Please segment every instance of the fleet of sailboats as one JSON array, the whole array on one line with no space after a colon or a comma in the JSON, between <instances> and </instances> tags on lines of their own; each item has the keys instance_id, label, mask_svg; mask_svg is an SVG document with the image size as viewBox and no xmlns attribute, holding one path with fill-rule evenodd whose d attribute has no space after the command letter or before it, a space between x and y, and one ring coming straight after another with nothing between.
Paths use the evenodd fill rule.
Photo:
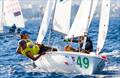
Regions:
<instances>
[{"instance_id":1,"label":"fleet of sailboats","mask_svg":"<svg viewBox=\"0 0 120 78\"><path fill-rule=\"evenodd\" d=\"M98 40L97 44L97 48L96 52L92 52L89 54L82 53L78 52L65 52L67 51L48 52L44 55L40 57L37 61L34 61L38 68L39 67L44 69L47 71L62 72L69 73L92 74L103 69L105 65L105 59L102 58L99 54L99 53L103 47L105 40L106 34L107 36L107 31L109 20L110 2L110 0L102 0L101 7L100 21L99 28ZM71 27L70 29L70 23L71 5L71 0L54 0L50 1L48 0L46 11L43 18L41 26L39 32L37 40L38 43L42 43L48 29L48 28L50 21L51 15L53 22L53 30L54 30L67 35L65 38L69 38L83 36L87 35L88 31L91 21L94 16L94 14L96 7L98 3L98 0L82 0L78 11ZM83 50L86 41L86 37L84 40ZM53 12L53 16L52 16L52 12Z\"/></svg>"}]
</instances>

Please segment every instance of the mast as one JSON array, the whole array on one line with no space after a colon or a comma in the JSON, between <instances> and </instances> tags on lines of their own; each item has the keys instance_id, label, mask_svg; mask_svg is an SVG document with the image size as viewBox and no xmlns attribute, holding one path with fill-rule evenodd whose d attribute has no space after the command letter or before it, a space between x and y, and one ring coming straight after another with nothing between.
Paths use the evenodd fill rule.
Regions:
<instances>
[{"instance_id":1,"label":"mast","mask_svg":"<svg viewBox=\"0 0 120 78\"><path fill-rule=\"evenodd\" d=\"M45 12L43 17L39 31L38 35L37 40L36 42L40 44L41 44L47 32L50 21L53 10L54 7L53 7L55 4L55 0L49 1L51 0L48 0Z\"/></svg>"},{"instance_id":2,"label":"mast","mask_svg":"<svg viewBox=\"0 0 120 78\"><path fill-rule=\"evenodd\" d=\"M52 21L52 26L50 26L50 31L48 37L48 45L50 45L50 41L52 32L53 22L55 12L57 1L58 0L55 0L55 6L54 4L53 8Z\"/></svg>"}]
</instances>

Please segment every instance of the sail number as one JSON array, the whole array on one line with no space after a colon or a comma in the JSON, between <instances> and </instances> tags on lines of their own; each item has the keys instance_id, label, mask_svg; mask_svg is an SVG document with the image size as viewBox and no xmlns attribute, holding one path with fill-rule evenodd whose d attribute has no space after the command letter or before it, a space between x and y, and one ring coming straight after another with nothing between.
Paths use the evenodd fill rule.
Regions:
<instances>
[{"instance_id":1,"label":"sail number","mask_svg":"<svg viewBox=\"0 0 120 78\"><path fill-rule=\"evenodd\" d=\"M82 68L86 68L86 70L89 66L89 61L87 57L81 58L80 55L77 59L77 65L78 65Z\"/></svg>"}]
</instances>

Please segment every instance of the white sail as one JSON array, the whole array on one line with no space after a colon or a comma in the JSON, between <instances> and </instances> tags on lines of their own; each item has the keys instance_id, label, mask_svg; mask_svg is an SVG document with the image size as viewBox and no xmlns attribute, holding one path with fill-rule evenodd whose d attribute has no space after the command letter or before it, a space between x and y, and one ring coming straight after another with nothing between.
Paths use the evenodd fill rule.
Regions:
<instances>
[{"instance_id":1,"label":"white sail","mask_svg":"<svg viewBox=\"0 0 120 78\"><path fill-rule=\"evenodd\" d=\"M71 0L60 0L62 1L58 0L57 1L54 17L53 24L53 30L54 30L61 33L66 34L68 33L70 26L70 22L71 8Z\"/></svg>"},{"instance_id":2,"label":"white sail","mask_svg":"<svg viewBox=\"0 0 120 78\"><path fill-rule=\"evenodd\" d=\"M37 39L36 43L37 42L38 43L42 43L43 40L47 32L50 20L51 19L52 11L53 8L51 7L55 6L56 1L55 3L56 0L51 0L53 1L48 0L47 6L46 9L44 16L42 20L41 26L39 32Z\"/></svg>"},{"instance_id":3,"label":"white sail","mask_svg":"<svg viewBox=\"0 0 120 78\"><path fill-rule=\"evenodd\" d=\"M74 35L74 37L83 36L86 29L89 15L90 8L91 2L91 0L84 0L82 1L76 16L71 28L68 34L65 38L72 38ZM87 5L87 6L86 7L86 5Z\"/></svg>"},{"instance_id":4,"label":"white sail","mask_svg":"<svg viewBox=\"0 0 120 78\"><path fill-rule=\"evenodd\" d=\"M86 29L84 33L86 34L84 35L87 35L89 27L91 23L93 16L95 12L95 10L97 6L98 0L92 0L92 2L90 8L88 19L87 25ZM84 42L82 48L83 49L85 49L86 41L87 37L84 37Z\"/></svg>"},{"instance_id":5,"label":"white sail","mask_svg":"<svg viewBox=\"0 0 120 78\"><path fill-rule=\"evenodd\" d=\"M4 15L5 21L5 25L8 26L12 26L14 24L19 28L23 28L25 26L24 23L23 15L21 9L20 4L19 6L19 1L17 0L4 0L4 11L5 17Z\"/></svg>"},{"instance_id":6,"label":"white sail","mask_svg":"<svg viewBox=\"0 0 120 78\"><path fill-rule=\"evenodd\" d=\"M103 0L102 3L101 13L100 18L100 22L99 27L100 25L99 29L98 40L97 44L97 48L96 53L99 54L99 53L103 47L107 33L109 20L110 4L110 0Z\"/></svg>"},{"instance_id":7,"label":"white sail","mask_svg":"<svg viewBox=\"0 0 120 78\"><path fill-rule=\"evenodd\" d=\"M92 0L92 4L90 9L90 11L91 9L90 14L88 18L89 18L88 25L88 29L90 25L94 14L97 6L98 0Z\"/></svg>"},{"instance_id":8,"label":"white sail","mask_svg":"<svg viewBox=\"0 0 120 78\"><path fill-rule=\"evenodd\" d=\"M3 7L2 0L0 2L0 32L3 32Z\"/></svg>"}]
</instances>

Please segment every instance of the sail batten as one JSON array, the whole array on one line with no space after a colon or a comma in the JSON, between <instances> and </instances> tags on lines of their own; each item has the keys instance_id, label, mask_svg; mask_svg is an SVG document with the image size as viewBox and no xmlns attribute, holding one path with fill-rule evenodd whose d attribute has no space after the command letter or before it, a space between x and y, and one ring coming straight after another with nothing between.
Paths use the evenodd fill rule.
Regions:
<instances>
[{"instance_id":1,"label":"sail batten","mask_svg":"<svg viewBox=\"0 0 120 78\"><path fill-rule=\"evenodd\" d=\"M99 53L103 47L105 40L105 39L107 35L108 26L109 22L109 18L110 6L110 0L103 0L102 3L101 13L100 17L99 30L98 38L97 45L96 53L99 54Z\"/></svg>"}]
</instances>

